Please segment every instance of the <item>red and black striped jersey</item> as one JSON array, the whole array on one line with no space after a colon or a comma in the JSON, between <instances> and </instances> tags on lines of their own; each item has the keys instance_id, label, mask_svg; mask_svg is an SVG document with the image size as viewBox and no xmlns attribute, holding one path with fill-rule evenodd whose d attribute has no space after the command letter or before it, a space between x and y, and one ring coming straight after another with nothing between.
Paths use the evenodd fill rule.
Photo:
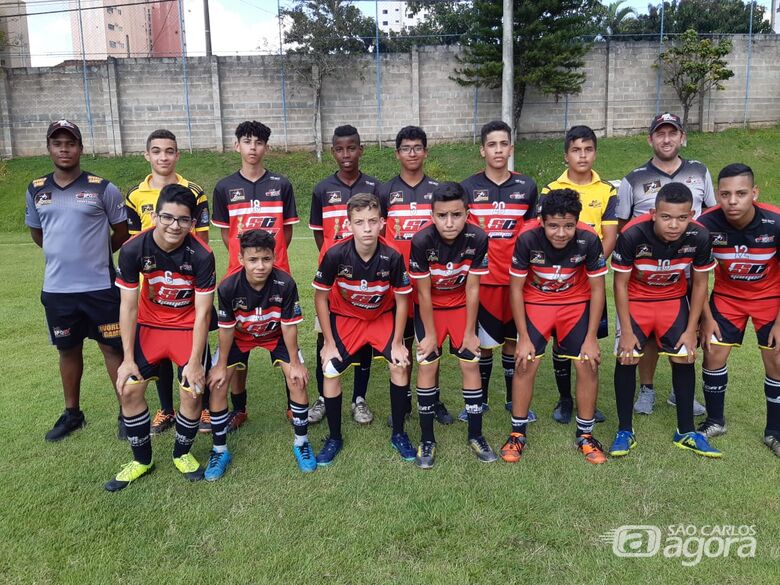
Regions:
<instances>
[{"instance_id":1,"label":"red and black striped jersey","mask_svg":"<svg viewBox=\"0 0 780 585\"><path fill-rule=\"evenodd\" d=\"M600 238L594 229L582 222L578 222L574 237L564 248L556 249L546 237L543 226L536 220L525 226L516 241L509 274L513 277L526 278L523 289L523 295L525 303L568 304L584 302L590 300L591 290L588 278L604 277L608 271Z\"/></svg>"},{"instance_id":2,"label":"red and black striped jersey","mask_svg":"<svg viewBox=\"0 0 780 585\"><path fill-rule=\"evenodd\" d=\"M466 224L464 229L452 244L444 243L434 225L427 226L414 236L411 244L410 277L414 279L431 278L431 299L433 308L454 308L466 306L465 286L468 275L473 274L481 276L488 274L488 261L487 254L488 242L487 235L477 226Z\"/></svg>"},{"instance_id":3,"label":"red and black striped jersey","mask_svg":"<svg viewBox=\"0 0 780 585\"><path fill-rule=\"evenodd\" d=\"M247 279L245 270L238 271L225 278L218 287L218 325L223 328L235 328L234 337L236 344L241 351L247 351L259 344L273 346L282 334L282 326L296 325L303 320L296 283L288 273L279 268L274 268L261 289L257 290L250 285Z\"/></svg>"},{"instance_id":4,"label":"red and black striped jersey","mask_svg":"<svg viewBox=\"0 0 780 585\"><path fill-rule=\"evenodd\" d=\"M499 185L490 180L483 171L468 178L461 183L467 193L469 204L469 221L482 228L489 238L489 274L481 280L481 284L505 286L509 284L509 269L516 238L526 222L536 216L537 185L530 177L513 172L508 180Z\"/></svg>"},{"instance_id":5,"label":"red and black striped jersey","mask_svg":"<svg viewBox=\"0 0 780 585\"><path fill-rule=\"evenodd\" d=\"M401 253L408 268L410 259L412 240L415 234L431 222L432 191L440 184L426 176L415 186L410 186L398 176L380 186L379 197L387 218L385 238L393 247Z\"/></svg>"},{"instance_id":6,"label":"red and black striped jersey","mask_svg":"<svg viewBox=\"0 0 780 585\"><path fill-rule=\"evenodd\" d=\"M713 255L718 264L715 270L715 279L713 293L747 300L774 298L780 296L780 268L777 253L780 240L780 208L763 203L754 203L755 215L752 221L743 229L737 229L730 224L720 206L708 210L696 220L709 230Z\"/></svg>"},{"instance_id":7,"label":"red and black striped jersey","mask_svg":"<svg viewBox=\"0 0 780 585\"><path fill-rule=\"evenodd\" d=\"M614 271L631 273L628 288L629 299L651 301L665 300L683 297L687 291L687 270L692 267L694 271L705 272L712 270L717 265L713 258L709 231L699 223L692 221L683 235L675 242L664 242L655 234L652 216L648 213L634 219L623 228L612 256L612 267Z\"/></svg>"},{"instance_id":8,"label":"red and black striped jersey","mask_svg":"<svg viewBox=\"0 0 780 585\"><path fill-rule=\"evenodd\" d=\"M368 320L366 325L379 314L392 310L395 304L394 294L410 294L412 289L401 255L381 238L374 254L367 262L362 259L355 248L354 241L350 238L330 247L324 255L313 282L314 289L330 291L329 299L330 311L338 315Z\"/></svg>"},{"instance_id":9,"label":"red and black striped jersey","mask_svg":"<svg viewBox=\"0 0 780 585\"><path fill-rule=\"evenodd\" d=\"M213 293L216 285L215 260L213 252L205 243L192 233L187 234L181 246L170 252L163 251L155 242L153 236L153 227L131 238L120 248L116 282L116 286L128 290L137 290L141 281L141 287L137 323L160 328L187 330L193 328L195 320L195 295Z\"/></svg>"},{"instance_id":10,"label":"red and black striped jersey","mask_svg":"<svg viewBox=\"0 0 780 585\"><path fill-rule=\"evenodd\" d=\"M214 189L212 222L216 227L229 229L229 257L228 274L241 267L239 261L240 244L238 237L246 231L260 229L267 231L275 237L275 265L290 273L290 268L283 226L299 223L292 185L286 177L266 170L262 177L253 182L245 178L239 171L219 181Z\"/></svg>"},{"instance_id":11,"label":"red and black striped jersey","mask_svg":"<svg viewBox=\"0 0 780 585\"><path fill-rule=\"evenodd\" d=\"M369 193L378 194L380 182L375 178L361 173L355 183L350 186L339 179L338 174L334 173L316 185L313 191L310 215L309 227L313 230L322 231L324 242L320 255L335 242L346 238L352 234L344 228L347 218L347 202L354 194L363 193Z\"/></svg>"}]
</instances>

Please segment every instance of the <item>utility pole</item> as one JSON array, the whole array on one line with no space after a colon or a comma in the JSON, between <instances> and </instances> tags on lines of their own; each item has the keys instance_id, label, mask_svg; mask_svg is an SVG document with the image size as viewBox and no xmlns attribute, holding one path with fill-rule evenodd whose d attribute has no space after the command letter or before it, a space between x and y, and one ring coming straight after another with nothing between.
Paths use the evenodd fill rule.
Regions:
<instances>
[{"instance_id":1,"label":"utility pole","mask_svg":"<svg viewBox=\"0 0 780 585\"><path fill-rule=\"evenodd\" d=\"M205 49L207 58L212 56L212 47L211 36L210 23L209 4L209 0L203 0L204 18L205 40Z\"/></svg>"},{"instance_id":2,"label":"utility pole","mask_svg":"<svg viewBox=\"0 0 780 585\"><path fill-rule=\"evenodd\" d=\"M503 0L503 31L502 54L502 119L512 127L516 137L518 129L514 127L515 123L513 116L513 88L514 76L513 57L514 53L513 32L513 0ZM509 161L509 170L514 170L514 157L512 156Z\"/></svg>"}]
</instances>

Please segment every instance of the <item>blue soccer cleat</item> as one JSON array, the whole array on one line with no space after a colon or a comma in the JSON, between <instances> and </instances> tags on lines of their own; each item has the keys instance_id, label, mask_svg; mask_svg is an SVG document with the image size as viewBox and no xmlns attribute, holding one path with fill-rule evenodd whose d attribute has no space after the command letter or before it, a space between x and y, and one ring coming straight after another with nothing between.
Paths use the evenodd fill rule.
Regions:
<instances>
[{"instance_id":1,"label":"blue soccer cleat","mask_svg":"<svg viewBox=\"0 0 780 585\"><path fill-rule=\"evenodd\" d=\"M411 443L407 434L407 433L393 434L391 438L391 443L394 449L396 449L404 461L414 461L418 452Z\"/></svg>"},{"instance_id":2,"label":"blue soccer cleat","mask_svg":"<svg viewBox=\"0 0 780 585\"><path fill-rule=\"evenodd\" d=\"M619 457L627 455L630 451L636 447L637 443L633 432L622 430L617 432L614 440L609 450L609 454L614 457Z\"/></svg>"},{"instance_id":3,"label":"blue soccer cleat","mask_svg":"<svg viewBox=\"0 0 780 585\"><path fill-rule=\"evenodd\" d=\"M317 463L309 441L305 441L301 446L294 445L293 450L296 461L301 472L306 473L315 471L317 467Z\"/></svg>"},{"instance_id":4,"label":"blue soccer cleat","mask_svg":"<svg viewBox=\"0 0 780 585\"><path fill-rule=\"evenodd\" d=\"M711 458L718 458L722 457L722 452L712 447L703 433L692 431L684 433L675 432L673 439L674 443L678 448L690 450L699 455Z\"/></svg>"},{"instance_id":5,"label":"blue soccer cleat","mask_svg":"<svg viewBox=\"0 0 780 585\"><path fill-rule=\"evenodd\" d=\"M316 456L316 462L318 467L324 467L332 464L338 454L343 446L343 439L335 439L328 437L319 453Z\"/></svg>"},{"instance_id":6,"label":"blue soccer cleat","mask_svg":"<svg viewBox=\"0 0 780 585\"><path fill-rule=\"evenodd\" d=\"M208 481L215 481L221 479L224 475L228 467L232 460L232 457L229 451L225 451L219 452L212 450L210 456L208 464L204 473L204 479Z\"/></svg>"}]
</instances>

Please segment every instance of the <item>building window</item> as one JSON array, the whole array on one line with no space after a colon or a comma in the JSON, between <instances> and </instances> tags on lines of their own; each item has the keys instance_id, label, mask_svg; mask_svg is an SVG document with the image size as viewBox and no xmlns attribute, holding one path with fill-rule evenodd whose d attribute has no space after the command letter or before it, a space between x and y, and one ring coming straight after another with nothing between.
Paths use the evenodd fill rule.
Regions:
<instances>
[{"instance_id":1,"label":"building window","mask_svg":"<svg viewBox=\"0 0 780 585\"><path fill-rule=\"evenodd\" d=\"M388 14L388 10L387 9L383 9L382 12L382 14Z\"/></svg>"},{"instance_id":2,"label":"building window","mask_svg":"<svg viewBox=\"0 0 780 585\"><path fill-rule=\"evenodd\" d=\"M109 46L112 48L116 48L117 46L117 45L116 41L109 41Z\"/></svg>"},{"instance_id":3,"label":"building window","mask_svg":"<svg viewBox=\"0 0 780 585\"><path fill-rule=\"evenodd\" d=\"M388 21L382 21L382 25L385 26L389 25L388 24Z\"/></svg>"},{"instance_id":4,"label":"building window","mask_svg":"<svg viewBox=\"0 0 780 585\"><path fill-rule=\"evenodd\" d=\"M113 14L114 10L114 8L112 7L107 7L106 10L108 14Z\"/></svg>"},{"instance_id":5,"label":"building window","mask_svg":"<svg viewBox=\"0 0 780 585\"><path fill-rule=\"evenodd\" d=\"M110 30L114 30L115 28L116 27L112 24L108 24L108 29Z\"/></svg>"}]
</instances>

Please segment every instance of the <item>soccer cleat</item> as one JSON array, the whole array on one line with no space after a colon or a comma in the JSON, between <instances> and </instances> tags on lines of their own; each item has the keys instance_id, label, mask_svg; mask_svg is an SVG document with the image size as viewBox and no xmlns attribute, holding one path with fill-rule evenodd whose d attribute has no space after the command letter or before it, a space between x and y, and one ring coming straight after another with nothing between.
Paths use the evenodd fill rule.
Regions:
<instances>
[{"instance_id":1,"label":"soccer cleat","mask_svg":"<svg viewBox=\"0 0 780 585\"><path fill-rule=\"evenodd\" d=\"M128 440L127 430L124 423L123 419L120 414L117 420L117 440Z\"/></svg>"},{"instance_id":2,"label":"soccer cleat","mask_svg":"<svg viewBox=\"0 0 780 585\"><path fill-rule=\"evenodd\" d=\"M228 467L232 460L231 454L227 451L218 452L213 449L210 454L209 461L204 473L203 476L206 481L215 481L223 477Z\"/></svg>"},{"instance_id":3,"label":"soccer cleat","mask_svg":"<svg viewBox=\"0 0 780 585\"><path fill-rule=\"evenodd\" d=\"M458 420L462 422L466 422L468 421L468 417L466 409L465 408L460 412L458 416ZM482 406L483 414L489 411L490 409L488 404L484 402Z\"/></svg>"},{"instance_id":4,"label":"soccer cleat","mask_svg":"<svg viewBox=\"0 0 780 585\"><path fill-rule=\"evenodd\" d=\"M495 462L498 458L494 451L487 442L483 435L469 439L468 444L470 448L479 461L488 463L491 462Z\"/></svg>"},{"instance_id":5,"label":"soccer cleat","mask_svg":"<svg viewBox=\"0 0 780 585\"><path fill-rule=\"evenodd\" d=\"M167 412L158 409L152 421L151 428L151 435L154 436L162 434L167 430L175 426L175 412Z\"/></svg>"},{"instance_id":6,"label":"soccer cleat","mask_svg":"<svg viewBox=\"0 0 780 585\"><path fill-rule=\"evenodd\" d=\"M301 472L306 473L315 471L317 467L317 462L308 439L301 446L293 445L293 451L296 461Z\"/></svg>"},{"instance_id":7,"label":"soccer cleat","mask_svg":"<svg viewBox=\"0 0 780 585\"><path fill-rule=\"evenodd\" d=\"M518 463L522 457L523 451L526 445L526 437L521 433L512 432L500 451L501 458L508 463Z\"/></svg>"},{"instance_id":8,"label":"soccer cleat","mask_svg":"<svg viewBox=\"0 0 780 585\"><path fill-rule=\"evenodd\" d=\"M727 430L724 419L722 423L708 418L698 426L697 431L708 438L712 438L726 434Z\"/></svg>"},{"instance_id":9,"label":"soccer cleat","mask_svg":"<svg viewBox=\"0 0 780 585\"><path fill-rule=\"evenodd\" d=\"M675 445L680 448L690 450L699 455L712 458L718 458L722 457L722 453L718 450L710 446L705 435L699 432L692 431L692 432L683 433L675 432L673 439Z\"/></svg>"},{"instance_id":10,"label":"soccer cleat","mask_svg":"<svg viewBox=\"0 0 780 585\"><path fill-rule=\"evenodd\" d=\"M324 467L332 464L338 454L343 446L343 439L335 439L327 437L323 446L319 453L316 456L316 462L318 467Z\"/></svg>"},{"instance_id":11,"label":"soccer cleat","mask_svg":"<svg viewBox=\"0 0 780 585\"><path fill-rule=\"evenodd\" d=\"M70 435L74 431L86 426L86 421L83 412L79 411L78 414L72 414L66 410L58 419L53 427L45 436L46 441L54 442L59 441Z\"/></svg>"},{"instance_id":12,"label":"soccer cleat","mask_svg":"<svg viewBox=\"0 0 780 585\"><path fill-rule=\"evenodd\" d=\"M596 409L594 413L594 419L596 423L601 423L606 421L606 418L603 412L598 409Z\"/></svg>"},{"instance_id":13,"label":"soccer cleat","mask_svg":"<svg viewBox=\"0 0 780 585\"><path fill-rule=\"evenodd\" d=\"M229 412L227 421L226 425L227 433L231 433L235 431L247 421L248 415L246 411L239 411L235 410Z\"/></svg>"},{"instance_id":14,"label":"soccer cleat","mask_svg":"<svg viewBox=\"0 0 780 585\"><path fill-rule=\"evenodd\" d=\"M172 460L176 468L190 481L198 481L204 478L204 471L194 456L188 452L181 456Z\"/></svg>"},{"instance_id":15,"label":"soccer cleat","mask_svg":"<svg viewBox=\"0 0 780 585\"><path fill-rule=\"evenodd\" d=\"M706 414L706 408L694 398L693 405L693 412L694 416L701 416ZM676 396L674 390L672 390L669 395L667 399L667 404L672 406L676 406Z\"/></svg>"},{"instance_id":16,"label":"soccer cleat","mask_svg":"<svg viewBox=\"0 0 780 585\"><path fill-rule=\"evenodd\" d=\"M351 405L351 411L353 420L357 423L363 425L369 424L373 421L374 417L373 413L370 410L364 398L358 397Z\"/></svg>"},{"instance_id":17,"label":"soccer cleat","mask_svg":"<svg viewBox=\"0 0 780 585\"><path fill-rule=\"evenodd\" d=\"M434 465L435 461L436 443L431 441L425 441L420 443L416 453L415 464L422 469L431 469Z\"/></svg>"},{"instance_id":18,"label":"soccer cleat","mask_svg":"<svg viewBox=\"0 0 780 585\"><path fill-rule=\"evenodd\" d=\"M124 465L123 465L118 474L104 485L105 489L110 492L115 492L123 489L133 481L150 472L154 467L153 461L146 465L134 460Z\"/></svg>"},{"instance_id":19,"label":"soccer cleat","mask_svg":"<svg viewBox=\"0 0 780 585\"><path fill-rule=\"evenodd\" d=\"M780 439L773 435L766 435L764 438L764 444L778 457L780 457Z\"/></svg>"},{"instance_id":20,"label":"soccer cleat","mask_svg":"<svg viewBox=\"0 0 780 585\"><path fill-rule=\"evenodd\" d=\"M434 415L436 419L440 424L445 425L449 425L454 423L454 419L447 409L442 401L437 401L434 405Z\"/></svg>"},{"instance_id":21,"label":"soccer cleat","mask_svg":"<svg viewBox=\"0 0 780 585\"><path fill-rule=\"evenodd\" d=\"M569 399L565 400L559 400L556 404L552 414L552 419L561 424L569 424L571 421L573 413L573 400Z\"/></svg>"},{"instance_id":22,"label":"soccer cleat","mask_svg":"<svg viewBox=\"0 0 780 585\"><path fill-rule=\"evenodd\" d=\"M585 460L593 464L601 464L606 463L607 459L602 446L591 434L585 434L576 438L576 444L579 451L585 456Z\"/></svg>"},{"instance_id":23,"label":"soccer cleat","mask_svg":"<svg viewBox=\"0 0 780 585\"><path fill-rule=\"evenodd\" d=\"M287 408L285 412L285 416L287 421L291 423L292 423L293 418L293 414L291 408Z\"/></svg>"},{"instance_id":24,"label":"soccer cleat","mask_svg":"<svg viewBox=\"0 0 780 585\"><path fill-rule=\"evenodd\" d=\"M394 449L396 449L401 457L405 461L411 461L415 460L416 452L408 437L407 433L392 434L391 443Z\"/></svg>"},{"instance_id":25,"label":"soccer cleat","mask_svg":"<svg viewBox=\"0 0 780 585\"><path fill-rule=\"evenodd\" d=\"M634 405L634 411L639 414L643 414L648 415L652 414L655 401L655 391L642 386L639 392L639 396Z\"/></svg>"},{"instance_id":26,"label":"soccer cleat","mask_svg":"<svg viewBox=\"0 0 780 585\"><path fill-rule=\"evenodd\" d=\"M609 454L614 457L619 457L627 455L630 451L636 447L637 443L633 432L631 431L620 430L616 434L615 438L609 450Z\"/></svg>"},{"instance_id":27,"label":"soccer cleat","mask_svg":"<svg viewBox=\"0 0 780 585\"><path fill-rule=\"evenodd\" d=\"M210 413L208 409L203 409L201 415L198 430L199 433L211 433L211 420Z\"/></svg>"},{"instance_id":28,"label":"soccer cleat","mask_svg":"<svg viewBox=\"0 0 780 585\"><path fill-rule=\"evenodd\" d=\"M527 420L528 418L528 423L532 423L537 421L537 416L534 411L529 409Z\"/></svg>"},{"instance_id":29,"label":"soccer cleat","mask_svg":"<svg viewBox=\"0 0 780 585\"><path fill-rule=\"evenodd\" d=\"M309 424L314 424L318 423L322 421L325 415L325 405L324 400L320 395L310 409L309 408L308 421Z\"/></svg>"}]
</instances>

